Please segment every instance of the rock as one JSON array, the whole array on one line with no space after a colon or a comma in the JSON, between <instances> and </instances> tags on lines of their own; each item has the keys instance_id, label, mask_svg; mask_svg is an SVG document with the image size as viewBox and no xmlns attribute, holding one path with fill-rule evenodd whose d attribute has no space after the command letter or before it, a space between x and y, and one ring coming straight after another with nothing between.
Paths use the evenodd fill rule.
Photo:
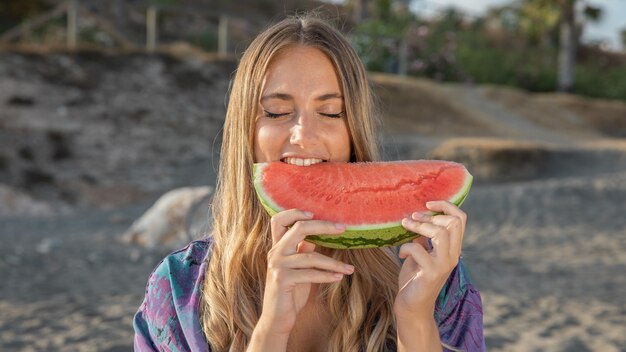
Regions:
<instances>
[{"instance_id":1,"label":"rock","mask_svg":"<svg viewBox=\"0 0 626 352\"><path fill-rule=\"evenodd\" d=\"M8 186L0 184L0 217L18 217L16 216L33 217L50 216L69 213L71 211L67 206L59 205L53 205L46 202L40 201L33 198L27 194Z\"/></svg>"},{"instance_id":2,"label":"rock","mask_svg":"<svg viewBox=\"0 0 626 352\"><path fill-rule=\"evenodd\" d=\"M138 262L141 258L141 252L138 250L137 249L133 249L130 253L129 257L132 262Z\"/></svg>"},{"instance_id":3,"label":"rock","mask_svg":"<svg viewBox=\"0 0 626 352\"><path fill-rule=\"evenodd\" d=\"M6 101L6 105L13 106L23 106L27 107L34 106L35 104L35 99L29 96L15 95L13 96L12 96Z\"/></svg>"},{"instance_id":4,"label":"rock","mask_svg":"<svg viewBox=\"0 0 626 352\"><path fill-rule=\"evenodd\" d=\"M58 239L52 238L46 238L37 244L35 249L37 253L45 255L51 253L52 250L58 247L62 244L62 241Z\"/></svg>"},{"instance_id":5,"label":"rock","mask_svg":"<svg viewBox=\"0 0 626 352\"><path fill-rule=\"evenodd\" d=\"M132 225L122 236L125 242L137 244L149 248L178 248L193 239L192 229L198 226L191 221L199 208L207 209L214 188L207 186L203 187L185 187L172 190L161 196L150 209L149 209L138 219ZM204 218L204 224L208 218L208 214Z\"/></svg>"},{"instance_id":6,"label":"rock","mask_svg":"<svg viewBox=\"0 0 626 352\"><path fill-rule=\"evenodd\" d=\"M77 207L90 206L102 209L143 203L172 189L190 185L215 184L214 158L218 158L219 136L226 110L224 99L227 94L231 72L236 68L236 60L201 54L190 46L180 49L180 56L163 52L152 54L118 52L113 55L95 50L48 54L27 54L19 52L0 52L0 179L0 183L18 187L32 198L44 201L69 203ZM93 82L86 85L85 79Z\"/></svg>"}]
</instances>

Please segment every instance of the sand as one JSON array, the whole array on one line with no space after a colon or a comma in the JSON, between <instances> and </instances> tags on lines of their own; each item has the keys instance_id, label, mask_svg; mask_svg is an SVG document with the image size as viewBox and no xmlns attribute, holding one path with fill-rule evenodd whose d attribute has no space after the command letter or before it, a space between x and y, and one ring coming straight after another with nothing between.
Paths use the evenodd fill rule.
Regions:
<instances>
[{"instance_id":1,"label":"sand","mask_svg":"<svg viewBox=\"0 0 626 352\"><path fill-rule=\"evenodd\" d=\"M540 123L528 108L560 109L559 118L570 119L579 110L561 110L586 104L622 112L623 104L555 96L535 96L504 90L494 93L494 88L468 87L377 77L379 83L403 92L406 105L412 94L428 90L435 104L421 115L408 104L403 115L388 116L383 142L387 158L426 158L437 150L451 159L464 158L480 172L463 208L470 215L462 254L482 295L486 339L489 351L626 351L626 223L623 213L626 200L626 153L620 125L606 133L606 122L577 117L564 131L552 129L552 123ZM114 118L94 122L97 129L72 125L79 120L95 121L109 101L106 94L122 96L124 90L156 82L152 75L169 82L171 72L194 72L192 66L151 57L146 62L157 69L166 63L171 69L136 77L118 92L96 87L86 88L40 80L28 68L55 66L43 59L18 56L0 58L0 102L10 107L0 111L2 136L12 136L14 143L45 142L46 126L54 126L61 131L83 131L94 137L67 160L39 164L57 180L42 186L37 182L33 191L1 173L2 182L36 200L37 210L44 204L65 204L64 212L31 214L26 210L0 217L0 274L0 351L127 351L132 349L132 317L142 300L148 275L169 250L150 250L121 242L121 235L152 203L156 196L177 185L211 183L211 145L216 135L204 136L187 128L166 128L168 115L149 110L150 90L137 94L138 101L110 105ZM517 162L503 167L497 156L502 149L512 148L527 165L536 166L519 178L502 175L502 170L524 166ZM127 73L129 69L99 67L98 58L75 59L65 56L54 60L82 65L80 59L97 66L111 82L116 82L115 69ZM62 114L43 115L52 110L69 93L88 100ZM125 103L133 106L129 114L147 109L136 118L158 123L159 130L150 129L150 124L123 120ZM189 127L207 103L194 105L194 99L188 99L185 115ZM113 135L116 157L106 156L107 148L90 150ZM430 118L441 110L449 129L436 129ZM218 83L205 83L211 92L227 85L225 72ZM167 145L177 148L163 148L152 136L167 133ZM12 155L3 147L5 167L13 171ZM88 172L101 166L110 183ZM223 93L214 93L210 107L223 104ZM40 87L57 89L56 93L40 99ZM160 98L170 95L166 85L155 88ZM63 192L55 191L57 186L73 192L69 200L62 198ZM121 123L122 127L102 137L97 134ZM103 166L92 160L98 150L103 154ZM142 57L132 57L129 65L140 66ZM78 136L69 143L72 148L81 148ZM127 196L124 191L140 187L141 192ZM489 112L506 111L506 117L490 116ZM14 73L2 69L2 63L11 63ZM131 150L132 160L126 160L120 152ZM523 101L524 111L517 110L516 99ZM29 126L15 122L26 115ZM167 167L157 166L160 158L168 162ZM50 150L44 143L32 150ZM185 158L175 159L179 151L186 151ZM195 91L196 99L209 96ZM387 105L396 105L389 94ZM114 65L128 65L120 58ZM215 131L209 124L202 131ZM492 105L480 104L484 98ZM97 178L91 181L80 174Z\"/></svg>"},{"instance_id":2,"label":"sand","mask_svg":"<svg viewBox=\"0 0 626 352\"><path fill-rule=\"evenodd\" d=\"M485 184L474 187L464 207L469 216L463 255L482 294L486 340L490 351L623 351L626 344L626 298L621 294L626 286L626 233L623 213L623 201L626 197L626 172L599 177L564 178L501 184ZM42 350L113 351L130 350L132 338L131 318L142 298L146 278L166 251L151 252L115 241L141 208L130 209L92 212L42 220L14 219L3 222L1 235L5 242L0 251L0 267L4 277L0 295L0 346L2 350Z\"/></svg>"}]
</instances>

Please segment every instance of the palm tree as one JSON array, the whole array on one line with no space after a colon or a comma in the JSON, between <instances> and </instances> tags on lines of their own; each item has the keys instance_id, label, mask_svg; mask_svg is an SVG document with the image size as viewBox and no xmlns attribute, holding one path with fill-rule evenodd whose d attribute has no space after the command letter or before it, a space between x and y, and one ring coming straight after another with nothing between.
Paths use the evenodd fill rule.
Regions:
<instances>
[{"instance_id":1,"label":"palm tree","mask_svg":"<svg viewBox=\"0 0 626 352\"><path fill-rule=\"evenodd\" d=\"M583 29L583 25L577 26L576 20L578 0L558 0L562 10L562 16L560 21L559 34L558 82L558 90L564 92L572 92L574 89L574 72L577 48L582 36ZM596 23L602 20L603 13L601 8L586 3L583 12L585 21L594 22Z\"/></svg>"},{"instance_id":2,"label":"palm tree","mask_svg":"<svg viewBox=\"0 0 626 352\"><path fill-rule=\"evenodd\" d=\"M558 30L558 76L557 87L558 91L570 92L574 89L574 71L578 44L582 36L583 26L577 22L577 17L579 0L516 0L511 4L491 10L491 16L505 16L514 14L517 21L516 25L524 34L530 43L539 43L543 45L549 44L550 34ZM582 12L585 20L591 22L599 22L602 17L602 9L586 3Z\"/></svg>"},{"instance_id":3,"label":"palm tree","mask_svg":"<svg viewBox=\"0 0 626 352\"><path fill-rule=\"evenodd\" d=\"M559 3L562 9L562 16L560 20L559 37L558 72L558 82L557 86L559 91L564 92L572 92L574 88L574 72L577 44L577 39L575 33L576 27L575 6L576 0L561 0Z\"/></svg>"}]
</instances>

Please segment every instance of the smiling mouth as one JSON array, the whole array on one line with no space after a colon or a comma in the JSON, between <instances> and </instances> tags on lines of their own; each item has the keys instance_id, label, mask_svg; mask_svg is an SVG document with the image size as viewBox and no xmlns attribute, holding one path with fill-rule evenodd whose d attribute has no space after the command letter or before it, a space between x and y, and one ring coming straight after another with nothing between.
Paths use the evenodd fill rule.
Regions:
<instances>
[{"instance_id":1,"label":"smiling mouth","mask_svg":"<svg viewBox=\"0 0 626 352\"><path fill-rule=\"evenodd\" d=\"M327 162L327 160L320 159L316 158L300 158L289 157L281 159L281 161L290 164L300 166L308 166L324 162Z\"/></svg>"}]
</instances>

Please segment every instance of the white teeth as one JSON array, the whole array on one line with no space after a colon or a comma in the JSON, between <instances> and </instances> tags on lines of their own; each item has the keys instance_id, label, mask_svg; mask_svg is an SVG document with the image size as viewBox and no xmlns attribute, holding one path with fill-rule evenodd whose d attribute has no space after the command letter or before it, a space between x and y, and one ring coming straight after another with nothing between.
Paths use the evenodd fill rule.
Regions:
<instances>
[{"instance_id":1,"label":"white teeth","mask_svg":"<svg viewBox=\"0 0 626 352\"><path fill-rule=\"evenodd\" d=\"M310 158L305 159L299 158L285 158L284 160L286 163L295 165L300 166L308 166L322 162L322 159Z\"/></svg>"}]
</instances>

